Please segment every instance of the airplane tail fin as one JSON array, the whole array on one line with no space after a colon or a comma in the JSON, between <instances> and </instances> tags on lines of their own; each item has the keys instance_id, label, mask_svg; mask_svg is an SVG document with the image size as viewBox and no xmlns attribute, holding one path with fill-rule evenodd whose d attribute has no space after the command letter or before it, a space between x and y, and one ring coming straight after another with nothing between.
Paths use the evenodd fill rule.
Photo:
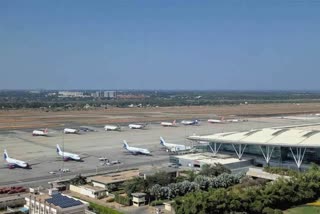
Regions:
<instances>
[{"instance_id":1,"label":"airplane tail fin","mask_svg":"<svg viewBox=\"0 0 320 214\"><path fill-rule=\"evenodd\" d=\"M128 144L126 141L127 140L123 140L123 144L124 142L123 147L123 148L127 149L129 145Z\"/></svg>"},{"instance_id":2,"label":"airplane tail fin","mask_svg":"<svg viewBox=\"0 0 320 214\"><path fill-rule=\"evenodd\" d=\"M7 160L5 159L9 158L9 156L6 149L4 151L4 160Z\"/></svg>"},{"instance_id":3,"label":"airplane tail fin","mask_svg":"<svg viewBox=\"0 0 320 214\"><path fill-rule=\"evenodd\" d=\"M199 124L199 121L197 120L195 120L195 124Z\"/></svg>"},{"instance_id":4,"label":"airplane tail fin","mask_svg":"<svg viewBox=\"0 0 320 214\"><path fill-rule=\"evenodd\" d=\"M57 153L61 152L61 150L59 144L57 144L56 147L56 151Z\"/></svg>"},{"instance_id":5,"label":"airplane tail fin","mask_svg":"<svg viewBox=\"0 0 320 214\"><path fill-rule=\"evenodd\" d=\"M224 121L224 116L222 116L221 119L221 121Z\"/></svg>"},{"instance_id":6,"label":"airplane tail fin","mask_svg":"<svg viewBox=\"0 0 320 214\"><path fill-rule=\"evenodd\" d=\"M176 120L174 120L173 123L173 125L176 125Z\"/></svg>"},{"instance_id":7,"label":"airplane tail fin","mask_svg":"<svg viewBox=\"0 0 320 214\"><path fill-rule=\"evenodd\" d=\"M161 136L160 138L160 145L164 146L165 145L165 141Z\"/></svg>"},{"instance_id":8,"label":"airplane tail fin","mask_svg":"<svg viewBox=\"0 0 320 214\"><path fill-rule=\"evenodd\" d=\"M44 131L45 135L46 134L48 133L48 129L46 128Z\"/></svg>"}]
</instances>

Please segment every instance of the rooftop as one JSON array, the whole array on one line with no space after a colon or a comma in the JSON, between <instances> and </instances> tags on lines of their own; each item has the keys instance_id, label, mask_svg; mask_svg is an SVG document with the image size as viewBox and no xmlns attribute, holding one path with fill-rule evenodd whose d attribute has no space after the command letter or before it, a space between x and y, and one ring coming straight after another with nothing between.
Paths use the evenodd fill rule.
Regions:
<instances>
[{"instance_id":1,"label":"rooftop","mask_svg":"<svg viewBox=\"0 0 320 214\"><path fill-rule=\"evenodd\" d=\"M28 197L27 198L31 197L31 200L42 201L40 202L46 201L47 203L52 205L53 207L60 208L65 209L63 208L68 208L76 206L83 205L83 203L70 197L68 197L59 193L58 194L50 195L46 194L40 195L31 195Z\"/></svg>"},{"instance_id":2,"label":"rooftop","mask_svg":"<svg viewBox=\"0 0 320 214\"><path fill-rule=\"evenodd\" d=\"M79 201L69 197L59 194L55 194L50 198L46 199L45 201L56 206L63 208L67 208L76 206L83 205L83 203Z\"/></svg>"},{"instance_id":3,"label":"rooftop","mask_svg":"<svg viewBox=\"0 0 320 214\"><path fill-rule=\"evenodd\" d=\"M276 146L299 147L320 148L320 125L315 126L292 128L271 128L257 129L248 131L240 132L236 132L220 133L211 135L199 136L191 136L187 138L191 140L204 141L220 143L241 144L267 145Z\"/></svg>"},{"instance_id":4,"label":"rooftop","mask_svg":"<svg viewBox=\"0 0 320 214\"><path fill-rule=\"evenodd\" d=\"M107 189L98 186L94 186L86 184L87 185L83 185L79 187L90 190L94 190L95 192L104 191Z\"/></svg>"},{"instance_id":5,"label":"rooftop","mask_svg":"<svg viewBox=\"0 0 320 214\"><path fill-rule=\"evenodd\" d=\"M90 178L90 179L92 182L96 182L100 183L105 184L117 183L122 182L133 179L135 177L139 176L139 170L131 170L129 171L125 171L116 173L106 174L108 175L96 176Z\"/></svg>"},{"instance_id":6,"label":"rooftop","mask_svg":"<svg viewBox=\"0 0 320 214\"><path fill-rule=\"evenodd\" d=\"M239 159L224 155L221 155L213 156L212 153L198 153L196 154L189 154L176 156L181 159L185 159L202 162L207 164L211 165L219 163L224 165L227 164L235 163L249 160L244 158L240 160Z\"/></svg>"},{"instance_id":7,"label":"rooftop","mask_svg":"<svg viewBox=\"0 0 320 214\"><path fill-rule=\"evenodd\" d=\"M137 198L141 197L145 197L146 195L146 193L132 193L131 195L134 197L139 197Z\"/></svg>"}]
</instances>

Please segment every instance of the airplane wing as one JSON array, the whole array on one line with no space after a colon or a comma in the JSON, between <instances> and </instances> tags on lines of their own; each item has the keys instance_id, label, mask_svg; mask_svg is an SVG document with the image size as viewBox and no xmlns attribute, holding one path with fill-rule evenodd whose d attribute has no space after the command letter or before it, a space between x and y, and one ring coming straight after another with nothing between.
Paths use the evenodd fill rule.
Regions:
<instances>
[{"instance_id":1,"label":"airplane wing","mask_svg":"<svg viewBox=\"0 0 320 214\"><path fill-rule=\"evenodd\" d=\"M89 153L81 153L79 154L78 154L81 158L82 159L88 158L88 157L93 156L88 154Z\"/></svg>"},{"instance_id":2,"label":"airplane wing","mask_svg":"<svg viewBox=\"0 0 320 214\"><path fill-rule=\"evenodd\" d=\"M127 155L138 155L138 153L136 152L125 150L127 151L122 151Z\"/></svg>"},{"instance_id":3,"label":"airplane wing","mask_svg":"<svg viewBox=\"0 0 320 214\"><path fill-rule=\"evenodd\" d=\"M42 161L40 161L40 158L35 158L37 159L31 159L24 161L26 162L31 166L38 165L42 163Z\"/></svg>"},{"instance_id":4,"label":"airplane wing","mask_svg":"<svg viewBox=\"0 0 320 214\"><path fill-rule=\"evenodd\" d=\"M30 166L38 165L42 163L43 162L37 162L33 163L29 163Z\"/></svg>"}]
</instances>

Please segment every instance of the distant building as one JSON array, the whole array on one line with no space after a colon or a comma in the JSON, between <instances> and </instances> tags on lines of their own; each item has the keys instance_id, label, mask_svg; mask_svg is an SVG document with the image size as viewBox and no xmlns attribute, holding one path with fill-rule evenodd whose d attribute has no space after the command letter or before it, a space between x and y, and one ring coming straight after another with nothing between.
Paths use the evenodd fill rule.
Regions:
<instances>
[{"instance_id":1,"label":"distant building","mask_svg":"<svg viewBox=\"0 0 320 214\"><path fill-rule=\"evenodd\" d=\"M47 96L56 96L58 94L54 92L51 93L48 93Z\"/></svg>"},{"instance_id":2,"label":"distant building","mask_svg":"<svg viewBox=\"0 0 320 214\"><path fill-rule=\"evenodd\" d=\"M81 97L85 96L83 94L83 92L79 92L75 91L76 92L70 91L59 91L59 97Z\"/></svg>"},{"instance_id":3,"label":"distant building","mask_svg":"<svg viewBox=\"0 0 320 214\"><path fill-rule=\"evenodd\" d=\"M107 98L112 99L117 98L117 92L115 91L97 91L92 93L91 92L91 97L98 98Z\"/></svg>"},{"instance_id":4,"label":"distant building","mask_svg":"<svg viewBox=\"0 0 320 214\"><path fill-rule=\"evenodd\" d=\"M87 205L78 200L72 198L58 193L57 194L49 195L45 194L41 195L33 195L31 194L27 197L25 197L26 203L25 207L29 210L29 214L76 214L84 214L86 209L87 209Z\"/></svg>"},{"instance_id":5,"label":"distant building","mask_svg":"<svg viewBox=\"0 0 320 214\"><path fill-rule=\"evenodd\" d=\"M42 92L39 90L31 90L33 91L29 91L29 93L34 94L40 94Z\"/></svg>"},{"instance_id":6,"label":"distant building","mask_svg":"<svg viewBox=\"0 0 320 214\"><path fill-rule=\"evenodd\" d=\"M143 94L118 94L117 97L119 99L142 99L150 97Z\"/></svg>"},{"instance_id":7,"label":"distant building","mask_svg":"<svg viewBox=\"0 0 320 214\"><path fill-rule=\"evenodd\" d=\"M104 91L103 96L104 98L108 98L113 99L111 98L116 98L117 94L116 95L116 91Z\"/></svg>"}]
</instances>

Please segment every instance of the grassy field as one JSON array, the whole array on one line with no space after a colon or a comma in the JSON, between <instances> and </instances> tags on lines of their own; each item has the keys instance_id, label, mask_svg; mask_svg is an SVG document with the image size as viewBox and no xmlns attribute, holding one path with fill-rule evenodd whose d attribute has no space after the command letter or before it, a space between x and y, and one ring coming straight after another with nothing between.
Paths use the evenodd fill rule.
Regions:
<instances>
[{"instance_id":1,"label":"grassy field","mask_svg":"<svg viewBox=\"0 0 320 214\"><path fill-rule=\"evenodd\" d=\"M9 110L0 110L0 129L6 130L9 129L43 128L64 127L65 124L73 125L77 126L77 124L86 125L99 125L113 123L113 124L137 122L153 122L178 120L187 119L220 119L221 115L227 118L248 117L273 116L279 115L304 114L319 113L320 103L303 103L297 104L287 103L277 104L260 104L238 105L204 106L191 106L169 107L161 107L157 108L153 107L147 108L116 108L81 111L71 111L48 112L40 110L31 109Z\"/></svg>"},{"instance_id":2,"label":"grassy field","mask_svg":"<svg viewBox=\"0 0 320 214\"><path fill-rule=\"evenodd\" d=\"M298 214L302 213L313 214L319 214L320 212L320 199L317 200L317 201L293 208L289 209L284 212L286 214Z\"/></svg>"},{"instance_id":3,"label":"grassy field","mask_svg":"<svg viewBox=\"0 0 320 214\"><path fill-rule=\"evenodd\" d=\"M300 206L286 210L285 212L284 210L284 214L305 214L303 213L308 214L319 214L320 212L320 206L303 205L301 206Z\"/></svg>"}]
</instances>

